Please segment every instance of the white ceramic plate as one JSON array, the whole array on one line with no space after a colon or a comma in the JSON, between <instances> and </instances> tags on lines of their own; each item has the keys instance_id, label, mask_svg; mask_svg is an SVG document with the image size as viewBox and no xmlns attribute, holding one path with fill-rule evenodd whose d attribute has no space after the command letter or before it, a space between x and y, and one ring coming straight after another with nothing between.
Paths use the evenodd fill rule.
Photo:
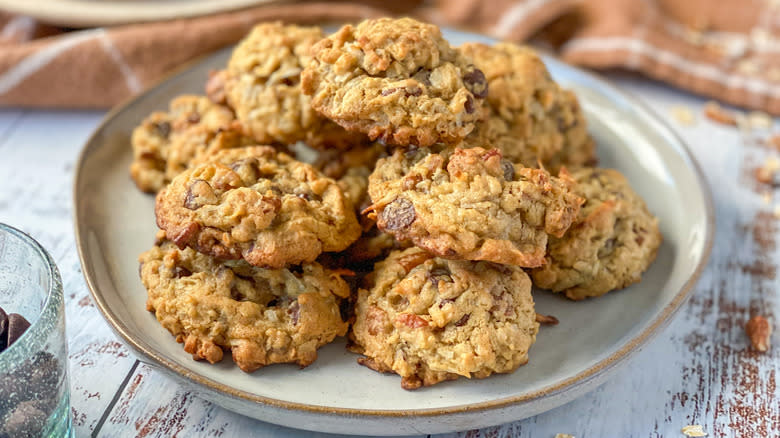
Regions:
<instances>
[{"instance_id":1,"label":"white ceramic plate","mask_svg":"<svg viewBox=\"0 0 780 438\"><path fill-rule=\"evenodd\" d=\"M535 292L537 311L560 318L559 326L542 328L530 354L530 362L513 373L480 380L463 379L413 391L401 390L399 376L379 374L357 364L355 355L345 351L343 340L322 348L316 363L303 370L287 365L270 366L251 374L243 373L228 359L217 365L194 361L156 321L153 315L145 310L146 293L138 277L137 255L151 246L156 229L153 214L153 197L137 191L127 174L132 155L128 140L132 129L151 111L166 108L170 99L181 93L200 93L209 70L224 65L231 51L224 50L173 76L141 96L109 114L85 146L77 170L75 182L75 223L83 271L98 307L115 330L145 361L159 368L201 396L242 414L285 426L328 432L389 435L442 432L469 429L521 419L554 408L579 396L605 381L626 358L659 331L686 299L709 256L714 227L711 198L695 162L679 138L667 126L632 99L596 77L551 59L545 60L553 76L565 86L574 89L582 101L602 166L621 170L659 218L664 240L656 260L639 284L598 299L575 303L545 292ZM450 31L444 33L454 45L477 40L492 42L484 37Z\"/></svg>"},{"instance_id":2,"label":"white ceramic plate","mask_svg":"<svg viewBox=\"0 0 780 438\"><path fill-rule=\"evenodd\" d=\"M248 7L260 3L265 3L273 0L81 0L0 0L0 9L37 18L45 22L62 26L83 27L106 26L130 23L164 20L210 14Z\"/></svg>"}]
</instances>

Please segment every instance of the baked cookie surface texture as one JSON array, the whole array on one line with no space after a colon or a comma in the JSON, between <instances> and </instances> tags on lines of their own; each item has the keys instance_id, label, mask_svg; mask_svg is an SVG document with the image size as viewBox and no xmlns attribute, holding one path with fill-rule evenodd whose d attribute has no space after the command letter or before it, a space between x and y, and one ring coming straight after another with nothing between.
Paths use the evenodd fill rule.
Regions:
<instances>
[{"instance_id":1,"label":"baked cookie surface texture","mask_svg":"<svg viewBox=\"0 0 780 438\"><path fill-rule=\"evenodd\" d=\"M167 237L181 247L189 246L201 252L223 259L244 259L254 266L277 268L314 260L321 252L342 251L357 239L361 232L352 204L335 181L324 176L310 165L298 161L267 146L260 146L221 151L211 156L209 161L189 169L175 178L157 197L155 211L158 226L166 232Z\"/></svg>"},{"instance_id":2,"label":"baked cookie surface texture","mask_svg":"<svg viewBox=\"0 0 780 438\"><path fill-rule=\"evenodd\" d=\"M154 312L161 325L184 344L184 349L195 358L215 363L222 360L224 351L229 351L234 361L243 371L250 372L269 364L290 362L305 366L310 364L317 358L317 349L347 332L347 323L341 319L340 302L349 295L349 287L339 275L315 263L307 263L288 269L263 269L252 266L243 261L221 261L188 248L181 250L171 242L163 240L139 257L141 279L148 292L147 309Z\"/></svg>"},{"instance_id":3,"label":"baked cookie surface texture","mask_svg":"<svg viewBox=\"0 0 780 438\"><path fill-rule=\"evenodd\" d=\"M312 106L321 113L350 131L364 132L372 139L380 139L388 144L426 146L439 142L451 144L456 143L473 130L475 122L482 118L482 101L488 94L487 83L483 74L445 40L437 26L406 18L399 19L381 18L364 21L356 26L347 25L314 46L313 60L302 73L302 85L304 92L312 97Z\"/></svg>"},{"instance_id":4,"label":"baked cookie surface texture","mask_svg":"<svg viewBox=\"0 0 780 438\"><path fill-rule=\"evenodd\" d=\"M377 264L368 288L359 290L356 306L356 318L350 334L354 351L364 355L360 363L380 372L393 372L401 376L403 389L413 389L460 377L483 378L495 373L509 373L528 361L528 351L535 340L539 325L536 321L530 280L521 268L489 263L436 258L419 248L411 248L403 251L395 251L385 260Z\"/></svg>"},{"instance_id":5,"label":"baked cookie surface texture","mask_svg":"<svg viewBox=\"0 0 780 438\"><path fill-rule=\"evenodd\" d=\"M380 160L369 179L369 193L379 229L392 234L399 240L408 240L438 256L453 259L483 260L526 267L537 267L543 265L548 236L562 236L576 217L583 199L571 193L572 182L564 171L558 179L542 169L526 168L503 159L500 150L475 147L467 149L445 149L438 151L427 149L397 151L390 157Z\"/></svg>"},{"instance_id":6,"label":"baked cookie surface texture","mask_svg":"<svg viewBox=\"0 0 780 438\"><path fill-rule=\"evenodd\" d=\"M603 295L611 290L624 288L641 280L641 275L654 260L662 240L657 218L649 212L643 200L631 188L625 177L616 170L608 169L583 169L573 172L572 176L577 182L574 192L587 199L572 227L561 238L551 238L548 247L547 263L543 267L531 271L534 284L538 287L564 293L568 298L576 300Z\"/></svg>"}]
</instances>

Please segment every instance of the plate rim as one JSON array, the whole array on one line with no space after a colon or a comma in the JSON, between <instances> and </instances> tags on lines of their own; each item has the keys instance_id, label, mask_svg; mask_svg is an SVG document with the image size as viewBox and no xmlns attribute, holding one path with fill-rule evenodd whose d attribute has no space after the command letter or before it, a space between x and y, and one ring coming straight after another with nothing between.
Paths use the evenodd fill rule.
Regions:
<instances>
[{"instance_id":1,"label":"plate rim","mask_svg":"<svg viewBox=\"0 0 780 438\"><path fill-rule=\"evenodd\" d=\"M184 64L166 75L143 92L127 99L109 111L88 137L77 159L72 191L73 210L72 214L79 260L90 294L102 316L117 335L135 351L141 361L184 379L190 384L203 385L208 389L235 398L280 409L341 416L381 418L430 417L495 410L531 402L583 386L604 372L624 363L671 322L672 318L687 300L710 259L716 230L715 209L711 189L699 163L684 140L658 113L629 92L592 72L564 63L548 53L539 52L546 64L550 59L583 75L616 93L644 112L652 122L662 127L679 145L682 153L700 186L705 208L705 231L701 257L692 273L670 301L644 329L609 356L571 377L529 393L487 401L447 407L405 410L389 410L333 407L286 401L250 393L216 381L166 359L143 341L135 339L128 328L119 321L98 290L95 274L88 266L86 256L86 242L80 226L78 202L78 189L83 178L83 170L88 154L98 146L97 138L110 122L138 100L201 63L229 48L225 48L204 55ZM490 38L480 34L442 27L442 29L483 38ZM492 44L498 41L490 37Z\"/></svg>"},{"instance_id":2,"label":"plate rim","mask_svg":"<svg viewBox=\"0 0 780 438\"><path fill-rule=\"evenodd\" d=\"M155 8L145 9L127 2L91 2L80 0L73 1L39 0L32 2L21 2L17 0L0 0L0 8L13 13L31 16L51 24L66 26L85 27L94 27L153 22L184 18L191 18L210 14L227 12L239 10L266 3L278 2L281 0L236 0L212 2L201 0L194 4L188 6L186 2L175 2L168 4L163 4L156 2Z\"/></svg>"}]
</instances>

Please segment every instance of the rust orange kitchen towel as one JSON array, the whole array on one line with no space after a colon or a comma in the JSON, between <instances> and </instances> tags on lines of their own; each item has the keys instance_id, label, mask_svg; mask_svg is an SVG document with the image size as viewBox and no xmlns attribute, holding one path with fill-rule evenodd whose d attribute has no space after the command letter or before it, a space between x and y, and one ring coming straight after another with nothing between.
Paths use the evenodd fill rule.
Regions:
<instances>
[{"instance_id":1,"label":"rust orange kitchen towel","mask_svg":"<svg viewBox=\"0 0 780 438\"><path fill-rule=\"evenodd\" d=\"M551 42L565 61L594 69L619 68L634 70L690 91L736 105L780 115L780 0L493 0L444 0L434 1L400 0L392 2L311 2L277 3L205 17L92 29L66 30L38 22L32 18L0 13L0 105L30 107L107 108L153 84L166 73L199 56L237 42L256 22L275 19L302 23L353 21L380 15L412 15L443 25L476 31L505 40Z\"/></svg>"}]
</instances>

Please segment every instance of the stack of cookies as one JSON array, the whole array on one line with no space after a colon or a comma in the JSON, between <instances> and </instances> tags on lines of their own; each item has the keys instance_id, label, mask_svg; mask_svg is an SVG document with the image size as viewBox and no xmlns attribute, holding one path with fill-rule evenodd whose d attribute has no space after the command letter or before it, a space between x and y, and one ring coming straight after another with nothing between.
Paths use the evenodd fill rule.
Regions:
<instances>
[{"instance_id":1,"label":"stack of cookies","mask_svg":"<svg viewBox=\"0 0 780 438\"><path fill-rule=\"evenodd\" d=\"M147 306L193 357L217 363L228 350L241 370L250 372L268 364L290 362L305 366L316 359L318 348L339 336L349 335L349 348L362 356L358 361L376 371L399 373L403 389L414 389L463 376L480 378L512 371L526 363L542 319L534 311L532 284L579 301L636 283L653 260L661 239L656 219L618 171L595 168L594 145L575 95L557 86L534 50L511 44L450 46L436 26L409 19L383 18L345 26L328 37L319 28L267 23L258 25L235 49L226 69L211 74L204 96L180 96L171 102L169 111L151 114L133 133L132 176L140 190L157 194L155 213L159 231L155 247L140 256L142 280L148 292Z\"/></svg>"}]
</instances>

